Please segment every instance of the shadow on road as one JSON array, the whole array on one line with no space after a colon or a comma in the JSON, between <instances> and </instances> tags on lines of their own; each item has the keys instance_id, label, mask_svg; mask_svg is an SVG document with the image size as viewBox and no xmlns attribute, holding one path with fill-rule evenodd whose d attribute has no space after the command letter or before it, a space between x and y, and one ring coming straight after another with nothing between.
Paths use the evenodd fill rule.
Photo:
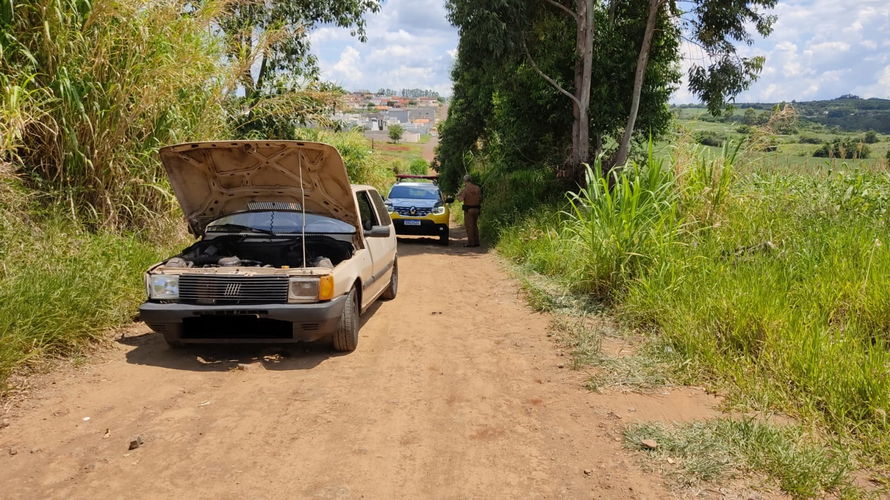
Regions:
<instances>
[{"instance_id":1,"label":"shadow on road","mask_svg":"<svg viewBox=\"0 0 890 500\"><path fill-rule=\"evenodd\" d=\"M487 247L465 247L466 241L466 230L461 226L454 226L452 225L450 229L450 241L448 246L440 245L438 237L412 236L398 235L399 255L442 254L458 255L465 254L480 254L487 253Z\"/></svg>"},{"instance_id":2,"label":"shadow on road","mask_svg":"<svg viewBox=\"0 0 890 500\"><path fill-rule=\"evenodd\" d=\"M133 348L126 353L127 363L154 366L178 370L199 371L227 371L240 369L247 365L258 363L268 370L306 370L314 368L329 358L346 354L332 351L329 342L304 343L289 345L263 344L207 345L197 345L180 348L170 348L164 341L162 335L149 331L146 326L146 332L117 339L119 343Z\"/></svg>"},{"instance_id":3,"label":"shadow on road","mask_svg":"<svg viewBox=\"0 0 890 500\"><path fill-rule=\"evenodd\" d=\"M329 340L308 343L286 344L245 344L195 345L179 348L170 348L160 334L153 332L145 325L134 335L125 335L115 340L120 344L132 347L126 354L127 363L154 366L178 370L201 371L226 371L240 369L239 365L249 365L258 363L268 370L309 370L331 358L350 354L333 351ZM361 328L374 315L381 305L378 300L361 315Z\"/></svg>"}]
</instances>

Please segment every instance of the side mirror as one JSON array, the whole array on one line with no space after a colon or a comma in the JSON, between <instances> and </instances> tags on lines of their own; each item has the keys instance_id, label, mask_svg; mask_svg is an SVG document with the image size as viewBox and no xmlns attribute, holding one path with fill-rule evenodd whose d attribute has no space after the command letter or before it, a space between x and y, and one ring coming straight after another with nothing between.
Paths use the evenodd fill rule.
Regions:
<instances>
[{"instance_id":1,"label":"side mirror","mask_svg":"<svg viewBox=\"0 0 890 500\"><path fill-rule=\"evenodd\" d=\"M454 202L455 200L453 196L448 196L450 197L445 198L445 203L447 203L449 204Z\"/></svg>"},{"instance_id":2,"label":"side mirror","mask_svg":"<svg viewBox=\"0 0 890 500\"><path fill-rule=\"evenodd\" d=\"M390 237L392 233L391 226L385 225L377 225L379 226L374 226L369 230L364 231L365 237Z\"/></svg>"}]
</instances>

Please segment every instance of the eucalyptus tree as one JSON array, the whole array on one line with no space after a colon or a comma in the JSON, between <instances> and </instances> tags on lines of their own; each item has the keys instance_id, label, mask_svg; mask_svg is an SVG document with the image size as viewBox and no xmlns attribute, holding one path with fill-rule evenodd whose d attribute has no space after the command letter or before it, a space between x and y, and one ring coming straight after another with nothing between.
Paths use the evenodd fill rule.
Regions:
<instances>
[{"instance_id":1,"label":"eucalyptus tree","mask_svg":"<svg viewBox=\"0 0 890 500\"><path fill-rule=\"evenodd\" d=\"M743 58L736 49L736 43L752 43L750 28L763 36L768 35L775 18L768 14L776 0L490 0L448 0L449 19L460 29L458 60L454 70L454 98L452 110L471 115L470 107L498 113L498 103L513 95L565 101L566 118L545 113L536 117L514 115L511 120L484 119L479 137L504 137L500 124L544 122L541 129L551 134L554 127L564 127L564 138L567 148L565 175L580 181L581 165L608 148L612 151L611 164L624 164L633 138L647 133L657 135L666 130L669 119L666 108L670 95L682 78L679 68L682 46L694 47L701 59L689 61L689 88L716 114L755 79L762 66L763 58ZM445 124L440 151L444 170L448 168L447 158L460 156L449 150L456 127ZM524 75L531 71L552 90L546 92ZM538 110L552 111L552 105L539 102ZM467 85L479 86L475 91L462 88ZM480 66L490 71L474 74Z\"/></svg>"}]
</instances>

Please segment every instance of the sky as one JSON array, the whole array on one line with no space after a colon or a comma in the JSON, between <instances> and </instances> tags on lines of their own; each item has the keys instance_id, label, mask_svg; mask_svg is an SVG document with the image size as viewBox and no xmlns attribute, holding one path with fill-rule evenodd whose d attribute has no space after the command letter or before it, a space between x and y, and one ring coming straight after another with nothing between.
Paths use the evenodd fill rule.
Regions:
<instances>
[{"instance_id":1,"label":"sky","mask_svg":"<svg viewBox=\"0 0 890 500\"><path fill-rule=\"evenodd\" d=\"M776 102L780 101L830 99L846 94L868 97L890 98L890 0L780 0L773 12L778 18L772 34L766 38L756 37L753 45L739 47L740 53L745 56L765 55L766 63L760 77L748 90L738 96L736 102ZM311 34L314 52L318 56L323 79L336 82L348 90L376 89L429 88L445 96L451 93L450 71L455 57L458 38L456 30L446 19L444 0L386 0L378 13L366 16L368 41L364 44L349 36L348 30L332 27L321 27ZM691 61L702 57L698 48L686 44L683 49L685 71ZM682 85L672 98L673 103L689 103L697 101Z\"/></svg>"}]
</instances>

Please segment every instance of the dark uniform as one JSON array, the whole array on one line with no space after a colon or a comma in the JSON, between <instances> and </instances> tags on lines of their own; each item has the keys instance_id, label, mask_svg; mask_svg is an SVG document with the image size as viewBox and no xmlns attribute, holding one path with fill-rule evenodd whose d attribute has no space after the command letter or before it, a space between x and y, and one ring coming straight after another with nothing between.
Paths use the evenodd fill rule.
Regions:
<instances>
[{"instance_id":1,"label":"dark uniform","mask_svg":"<svg viewBox=\"0 0 890 500\"><path fill-rule=\"evenodd\" d=\"M480 213L482 200L482 193L481 188L470 180L465 180L465 185L458 195L458 199L463 202L464 218L464 225L466 229L468 241L467 246L475 247L479 246L478 219Z\"/></svg>"}]
</instances>

